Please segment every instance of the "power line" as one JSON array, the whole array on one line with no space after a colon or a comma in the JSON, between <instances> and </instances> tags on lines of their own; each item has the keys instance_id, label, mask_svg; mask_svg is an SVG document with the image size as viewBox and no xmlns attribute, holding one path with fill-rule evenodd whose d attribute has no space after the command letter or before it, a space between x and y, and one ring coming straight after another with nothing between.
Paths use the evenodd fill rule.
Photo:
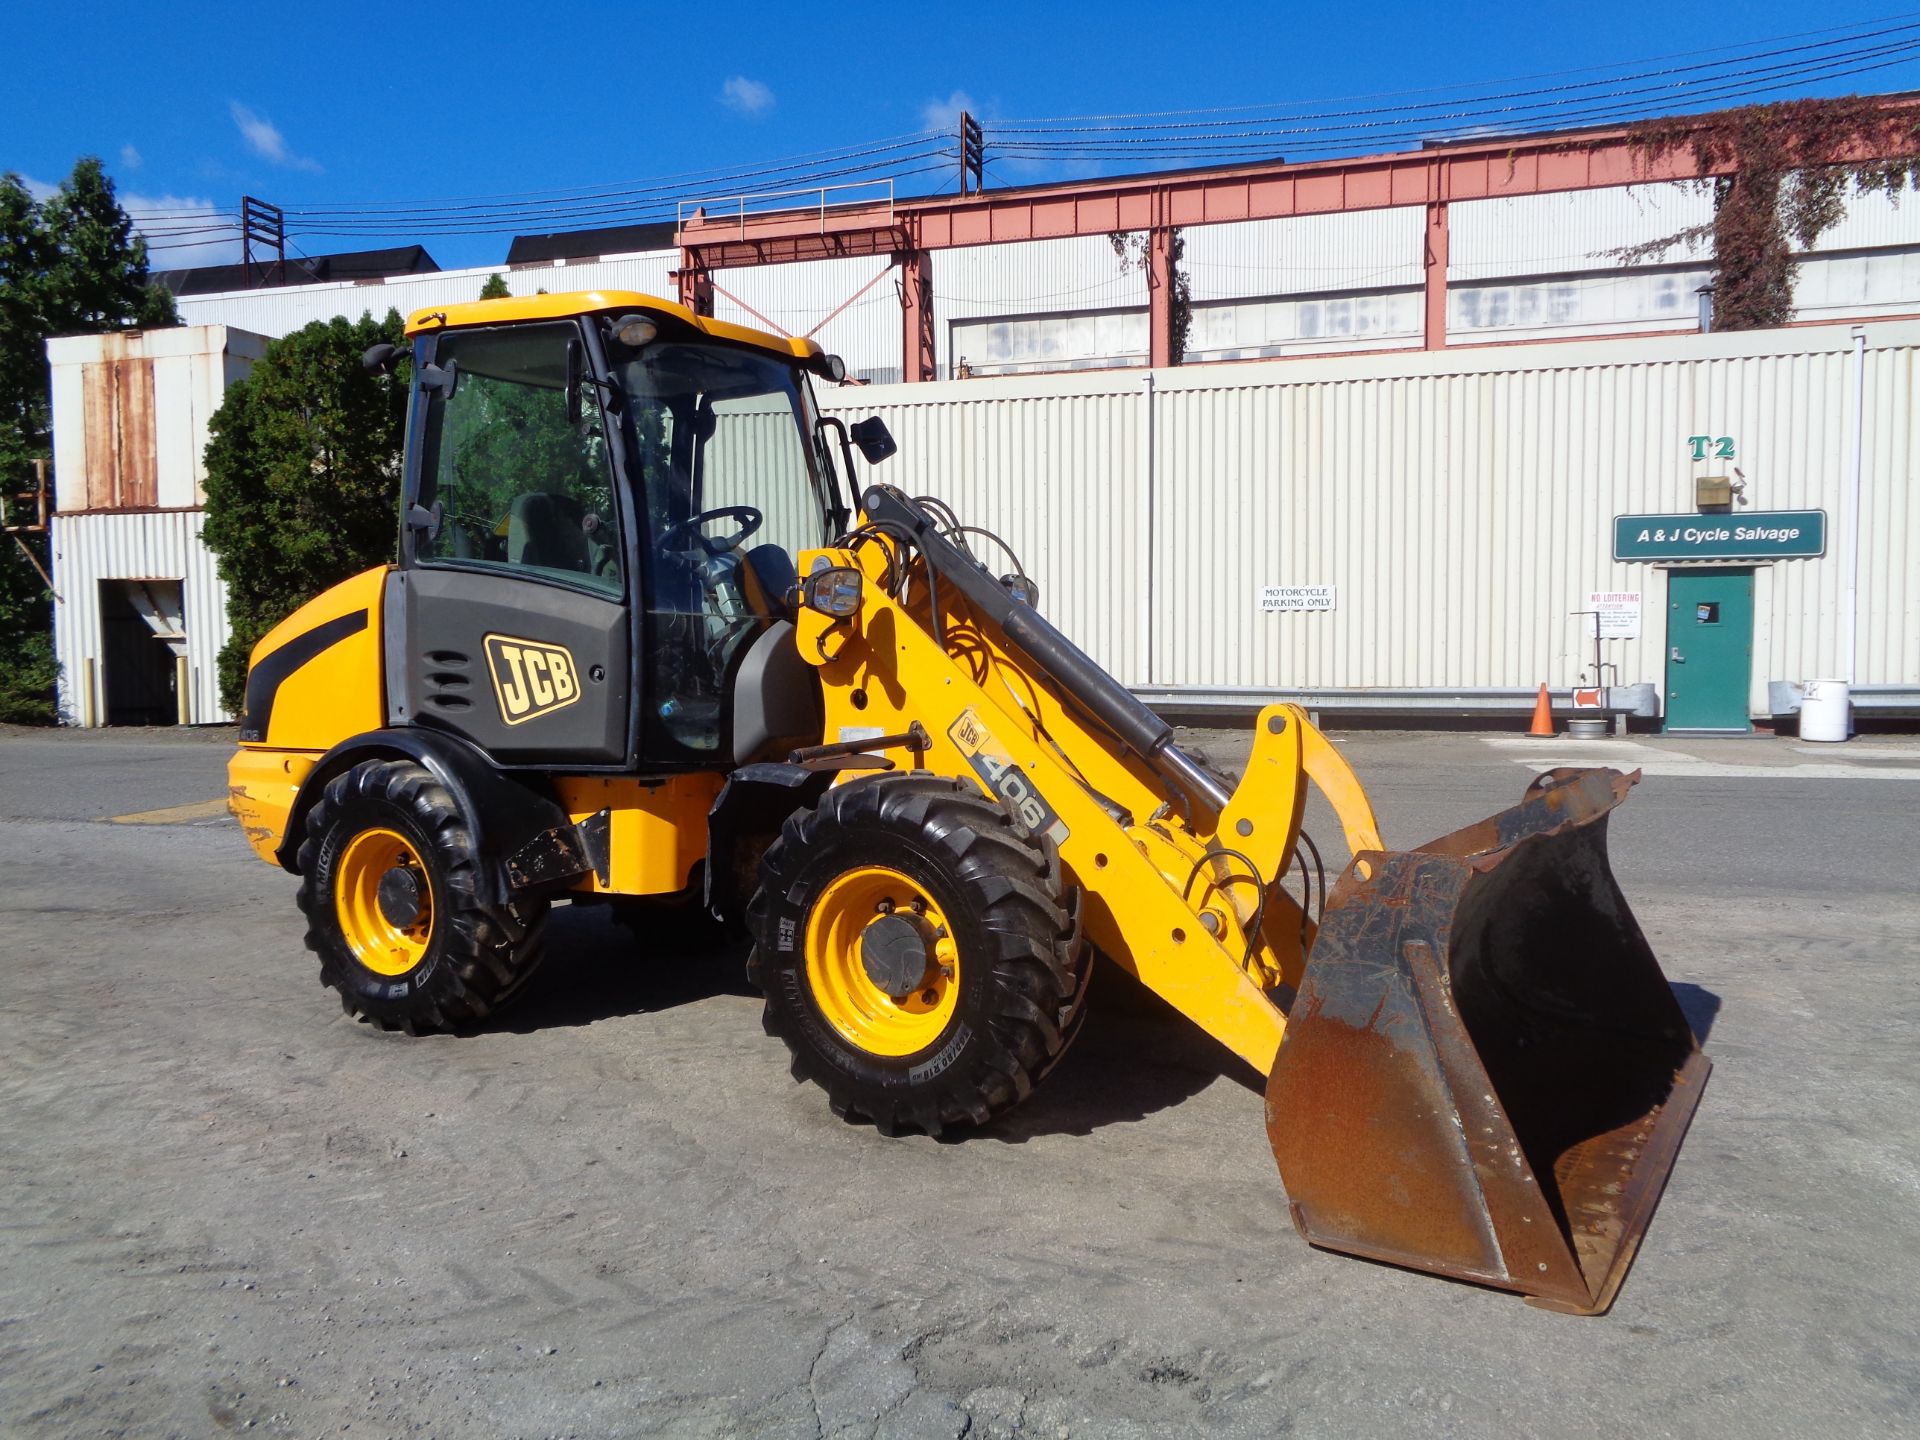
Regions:
<instances>
[{"instance_id":1,"label":"power line","mask_svg":"<svg viewBox=\"0 0 1920 1440\"><path fill-rule=\"evenodd\" d=\"M1093 140L1012 140L995 144L1003 154L1107 147L1117 149L1187 147L1191 149L1230 148L1229 142L1262 138L1284 139L1296 135L1327 139L1344 136L1363 137L1369 132L1414 124L1444 127L1444 121L1475 122L1526 117L1640 112L1654 107L1650 104L1628 105L1621 112L1594 108L1594 102L1627 102L1635 97L1672 94L1689 100L1716 94L1731 84L1755 93L1789 82L1826 78L1880 67L1864 63L1893 55L1897 59L1920 58L1920 36L1838 55L1743 70L1735 75L1703 77L1688 83L1673 82L1614 90L1605 94L1538 102L1531 105L1463 108L1425 117L1381 112L1386 118L1343 125L1248 125L1217 138L1163 134L1135 135L1112 130Z\"/></svg>"},{"instance_id":2,"label":"power line","mask_svg":"<svg viewBox=\"0 0 1920 1440\"><path fill-rule=\"evenodd\" d=\"M988 161L1186 163L1325 154L1403 142L1440 142L1627 121L1682 107L1749 99L1920 61L1920 10L1840 27L1811 30L1607 67L1598 65L1461 86L1431 87L1293 106L1231 107L1013 121L987 130ZM751 167L689 170L641 180L416 201L345 201L284 206L288 232L313 237L473 236L587 230L678 219L688 204L740 198L768 201L790 191L901 183L955 169L950 135L926 132L794 155ZM138 221L152 251L197 248L240 234L235 211L198 209L147 213ZM1353 106L1354 100L1405 101Z\"/></svg>"},{"instance_id":3,"label":"power line","mask_svg":"<svg viewBox=\"0 0 1920 1440\"><path fill-rule=\"evenodd\" d=\"M1861 26L1881 25L1900 20L1920 19L1920 10L1873 18L1846 25L1804 31L1624 62L1620 64L1643 65L1739 50L1820 35L1834 35L1857 30ZM1262 105L1251 105L1119 114L1052 117L1022 123L1057 124L1103 120L1141 120L1211 114L1228 114L1270 108ZM1464 89L1557 78L1615 68L1604 64L1469 83ZM1449 93L1464 88L1459 86L1432 86L1338 97L1324 103L1345 103L1350 101L1395 99L1410 95ZM1726 63L1737 63L1742 57L1731 57ZM1842 38L1866 38L1858 34Z\"/></svg>"}]
</instances>

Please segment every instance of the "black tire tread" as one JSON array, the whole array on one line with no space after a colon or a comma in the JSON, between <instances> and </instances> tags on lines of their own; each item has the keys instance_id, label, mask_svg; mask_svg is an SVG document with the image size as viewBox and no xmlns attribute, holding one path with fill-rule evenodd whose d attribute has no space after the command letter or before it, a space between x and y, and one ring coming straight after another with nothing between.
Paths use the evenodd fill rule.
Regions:
<instances>
[{"instance_id":1,"label":"black tire tread","mask_svg":"<svg viewBox=\"0 0 1920 1440\"><path fill-rule=\"evenodd\" d=\"M1083 1021L1092 954L1079 933L1077 897L1067 898L1058 859L1049 843L1019 831L1005 807L968 782L938 775L879 776L827 790L817 806L794 813L761 861L760 884L746 912L754 943L748 975L767 997L762 1025L792 1050L794 1077L825 1088L833 1113L891 1134L912 1127L937 1136L948 1127L982 1125L1024 1099L1065 1052ZM776 951L766 942L773 896L786 894L804 859L874 831L917 834L974 914L988 953L971 956L992 975L986 1027L974 1064L953 1066L925 1084L876 1092L815 1055L789 1028L775 998Z\"/></svg>"},{"instance_id":2,"label":"black tire tread","mask_svg":"<svg viewBox=\"0 0 1920 1440\"><path fill-rule=\"evenodd\" d=\"M537 968L549 906L542 900L520 907L488 901L475 837L448 791L423 767L405 760L368 760L332 778L310 810L295 862L302 879L296 900L308 922L304 943L320 959L320 984L339 993L344 1011L381 1029L416 1034L459 1029L480 1022L513 1000ZM340 947L330 927L332 903L317 874L321 847L344 813L371 806L391 806L409 820L427 844L421 860L434 871L444 906L439 960L426 983L398 1004L372 1000L354 982L361 969Z\"/></svg>"}]
</instances>

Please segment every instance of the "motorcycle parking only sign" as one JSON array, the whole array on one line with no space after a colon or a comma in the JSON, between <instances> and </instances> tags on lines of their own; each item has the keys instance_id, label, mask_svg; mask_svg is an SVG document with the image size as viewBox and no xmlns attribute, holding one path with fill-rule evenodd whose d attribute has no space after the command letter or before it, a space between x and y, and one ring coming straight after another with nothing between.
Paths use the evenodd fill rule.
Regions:
<instances>
[{"instance_id":1,"label":"motorcycle parking only sign","mask_svg":"<svg viewBox=\"0 0 1920 1440\"><path fill-rule=\"evenodd\" d=\"M1336 586L1289 586L1269 585L1260 587L1258 598L1258 609L1263 612L1330 612L1336 609Z\"/></svg>"}]
</instances>

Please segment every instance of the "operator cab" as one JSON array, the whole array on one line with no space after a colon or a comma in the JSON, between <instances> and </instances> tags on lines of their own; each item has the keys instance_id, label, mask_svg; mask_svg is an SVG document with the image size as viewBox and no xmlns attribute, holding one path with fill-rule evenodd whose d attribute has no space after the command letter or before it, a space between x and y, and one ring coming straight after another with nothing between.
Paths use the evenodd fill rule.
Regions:
<instances>
[{"instance_id":1,"label":"operator cab","mask_svg":"<svg viewBox=\"0 0 1920 1440\"><path fill-rule=\"evenodd\" d=\"M767 756L789 737L819 738L817 676L794 652L790 625L799 551L827 544L845 517L808 376L845 373L816 347L701 318L649 297L596 295L493 302L414 318L416 382L398 590L408 644L389 648L390 721L457 730L502 764L539 764L563 755L609 769L729 765Z\"/></svg>"}]
</instances>

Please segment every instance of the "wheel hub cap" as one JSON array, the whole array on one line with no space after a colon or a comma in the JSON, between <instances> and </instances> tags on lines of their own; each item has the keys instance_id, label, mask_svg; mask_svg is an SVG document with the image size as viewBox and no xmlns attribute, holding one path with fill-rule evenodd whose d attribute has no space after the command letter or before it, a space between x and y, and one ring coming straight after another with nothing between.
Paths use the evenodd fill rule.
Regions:
<instances>
[{"instance_id":1,"label":"wheel hub cap","mask_svg":"<svg viewBox=\"0 0 1920 1440\"><path fill-rule=\"evenodd\" d=\"M898 914L890 914L876 919L864 929L860 946L861 962L867 976L878 989L893 997L905 997L919 987L932 959L934 936L923 920Z\"/></svg>"},{"instance_id":2,"label":"wheel hub cap","mask_svg":"<svg viewBox=\"0 0 1920 1440\"><path fill-rule=\"evenodd\" d=\"M418 871L397 866L388 869L380 880L378 888L378 902L381 913L395 927L403 929L413 925L420 917L422 906L422 891Z\"/></svg>"}]
</instances>

